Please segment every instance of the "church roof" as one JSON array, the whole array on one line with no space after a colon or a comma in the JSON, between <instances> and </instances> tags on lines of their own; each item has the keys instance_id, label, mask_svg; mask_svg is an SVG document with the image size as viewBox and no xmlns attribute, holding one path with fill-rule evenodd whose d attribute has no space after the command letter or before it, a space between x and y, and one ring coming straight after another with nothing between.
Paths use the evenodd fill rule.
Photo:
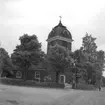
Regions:
<instances>
[{"instance_id":1,"label":"church roof","mask_svg":"<svg viewBox=\"0 0 105 105\"><path fill-rule=\"evenodd\" d=\"M66 27L67 26L64 26L61 22L61 20L58 25L54 27L50 33L49 32L48 39L58 36L63 37L68 39L72 39L72 35L71 34Z\"/></svg>"}]
</instances>

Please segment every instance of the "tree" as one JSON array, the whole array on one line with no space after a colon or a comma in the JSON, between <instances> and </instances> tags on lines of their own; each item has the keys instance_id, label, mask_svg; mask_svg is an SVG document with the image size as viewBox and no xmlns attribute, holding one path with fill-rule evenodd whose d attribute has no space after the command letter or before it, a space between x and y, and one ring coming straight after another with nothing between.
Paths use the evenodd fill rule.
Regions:
<instances>
[{"instance_id":1,"label":"tree","mask_svg":"<svg viewBox=\"0 0 105 105\"><path fill-rule=\"evenodd\" d=\"M97 51L97 63L96 61L94 68L95 66L96 74L96 81L102 82L101 81L102 77L102 73L104 70L105 56L104 51L100 50L101 51Z\"/></svg>"},{"instance_id":2,"label":"tree","mask_svg":"<svg viewBox=\"0 0 105 105\"><path fill-rule=\"evenodd\" d=\"M82 50L82 48L79 49L74 51L73 56L73 57L75 61L74 64L75 62L74 68L75 66L75 70L71 71L73 72L74 75L75 73L76 80L76 84L77 84L79 79L86 76L87 73L86 72L85 66L88 58L87 57L86 52L85 54Z\"/></svg>"},{"instance_id":3,"label":"tree","mask_svg":"<svg viewBox=\"0 0 105 105\"><path fill-rule=\"evenodd\" d=\"M92 54L96 52L97 47L95 42L96 38L95 38L90 35L89 36L87 32L84 38L83 36L83 42L82 40L83 45L82 43L83 49L83 50L90 54Z\"/></svg>"},{"instance_id":4,"label":"tree","mask_svg":"<svg viewBox=\"0 0 105 105\"><path fill-rule=\"evenodd\" d=\"M104 88L105 86L105 77L103 75L102 77L102 84Z\"/></svg>"},{"instance_id":5,"label":"tree","mask_svg":"<svg viewBox=\"0 0 105 105\"><path fill-rule=\"evenodd\" d=\"M41 49L41 43L39 43L39 42L36 35L29 36L28 34L25 34L19 38L20 42L20 45L17 45L16 48L11 56L12 61L14 65L23 69L28 70L30 66L31 67L33 65L37 65L42 61L44 57L44 53Z\"/></svg>"},{"instance_id":6,"label":"tree","mask_svg":"<svg viewBox=\"0 0 105 105\"><path fill-rule=\"evenodd\" d=\"M104 51L100 50L102 51L97 51L97 46L95 42L96 38L92 37L92 35L89 35L87 32L84 38L83 36L82 47L80 49L74 52L74 55L77 55L76 60L77 58L77 64L86 70L85 78L88 78L86 79L87 83L89 81L91 81L91 83L95 83L98 77L98 81L100 77L101 79L103 69L104 67Z\"/></svg>"},{"instance_id":7,"label":"tree","mask_svg":"<svg viewBox=\"0 0 105 105\"><path fill-rule=\"evenodd\" d=\"M103 50L99 50L101 51L97 51L97 61L100 65L101 72L102 71L104 71L104 67L105 59L105 54Z\"/></svg>"},{"instance_id":8,"label":"tree","mask_svg":"<svg viewBox=\"0 0 105 105\"><path fill-rule=\"evenodd\" d=\"M75 49L73 56L75 57L73 57L76 61L77 64L80 64L78 63L82 64L88 60L88 56L87 53L85 53L82 49L81 47L80 49L76 50Z\"/></svg>"},{"instance_id":9,"label":"tree","mask_svg":"<svg viewBox=\"0 0 105 105\"><path fill-rule=\"evenodd\" d=\"M9 76L13 75L12 68L13 68L12 64L11 59L8 54L8 53L4 48L0 48L0 74L3 75L3 72L6 72L7 75L5 76Z\"/></svg>"},{"instance_id":10,"label":"tree","mask_svg":"<svg viewBox=\"0 0 105 105\"><path fill-rule=\"evenodd\" d=\"M66 50L59 46L60 47L57 46L55 47L50 49L49 54L48 53L47 58L49 62L53 67L53 69L56 73L56 79L57 77L56 81L57 79L56 83L58 80L58 76L60 72L64 72L64 68L70 65L71 65L72 59L69 55Z\"/></svg>"},{"instance_id":11,"label":"tree","mask_svg":"<svg viewBox=\"0 0 105 105\"><path fill-rule=\"evenodd\" d=\"M83 42L82 46L84 54L85 52L87 56L87 61L85 63L85 67L87 71L87 78L88 80L86 81L91 81L92 79L92 77L95 71L95 67L94 69L95 66L94 66L96 62L97 58L97 46L95 42L96 38L92 37L92 35L89 35L87 32L84 38L83 36L83 41L81 42Z\"/></svg>"}]
</instances>

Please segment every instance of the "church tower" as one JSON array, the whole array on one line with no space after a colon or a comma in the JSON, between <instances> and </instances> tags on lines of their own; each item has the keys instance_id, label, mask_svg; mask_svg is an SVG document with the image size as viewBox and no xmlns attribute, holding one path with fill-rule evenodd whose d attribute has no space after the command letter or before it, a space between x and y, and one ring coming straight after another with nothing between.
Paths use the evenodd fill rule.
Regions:
<instances>
[{"instance_id":1,"label":"church tower","mask_svg":"<svg viewBox=\"0 0 105 105\"><path fill-rule=\"evenodd\" d=\"M61 20L60 18L59 24L52 29L48 36L47 43L48 41L47 46L47 55L49 53L49 49L54 47L59 46L63 48L68 51L71 51L72 47L72 43L73 39L72 41L72 35L71 34L66 27L66 26L63 25L61 21Z\"/></svg>"}]
</instances>

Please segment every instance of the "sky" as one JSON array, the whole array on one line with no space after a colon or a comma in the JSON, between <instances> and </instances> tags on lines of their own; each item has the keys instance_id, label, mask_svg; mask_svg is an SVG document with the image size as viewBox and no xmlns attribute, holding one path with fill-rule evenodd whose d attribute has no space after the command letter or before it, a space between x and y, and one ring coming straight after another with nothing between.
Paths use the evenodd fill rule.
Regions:
<instances>
[{"instance_id":1,"label":"sky","mask_svg":"<svg viewBox=\"0 0 105 105\"><path fill-rule=\"evenodd\" d=\"M75 50L79 48L82 44L82 38L85 36L86 32L97 38L96 43L98 47L98 50L103 49L101 50L105 50L105 40L104 42L105 36L105 1L103 0L0 0L0 39L1 47L3 47L11 54L15 48L18 43L19 45L19 37L26 33L30 35L34 34L38 36L38 40L42 43L42 50L46 52L47 47L47 43L46 40L50 31L51 31L53 27L57 25L59 22L59 16L62 16L62 24L66 26L67 28L71 33L74 40L72 47L72 50Z\"/></svg>"},{"instance_id":2,"label":"sky","mask_svg":"<svg viewBox=\"0 0 105 105\"><path fill-rule=\"evenodd\" d=\"M0 43L1 47L5 48L8 53L11 54L15 48L19 44L19 37L26 33L30 35L34 35L33 34L37 35L38 39L42 44L42 50L46 52L47 48L47 44L46 40L50 31L59 23L59 16L62 16L62 24L66 26L69 31L71 32L73 39L72 50L74 50L79 49L82 44L82 38L85 36L86 32L97 38L96 43L98 47L98 50L104 50L105 52L105 0L0 0Z\"/></svg>"}]
</instances>

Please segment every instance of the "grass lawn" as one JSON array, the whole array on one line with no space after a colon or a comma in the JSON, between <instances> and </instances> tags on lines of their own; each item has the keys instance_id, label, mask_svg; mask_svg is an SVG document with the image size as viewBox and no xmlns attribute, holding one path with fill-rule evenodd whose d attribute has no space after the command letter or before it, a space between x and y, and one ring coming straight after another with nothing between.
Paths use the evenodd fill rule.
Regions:
<instances>
[{"instance_id":1,"label":"grass lawn","mask_svg":"<svg viewBox=\"0 0 105 105\"><path fill-rule=\"evenodd\" d=\"M73 92L72 90L68 91L70 90L59 89L55 89L41 88L34 88L26 87L12 86L4 85L0 85L0 105L1 105L2 102L2 105L41 105L48 104L54 101L56 101L57 98L64 96Z\"/></svg>"},{"instance_id":2,"label":"grass lawn","mask_svg":"<svg viewBox=\"0 0 105 105\"><path fill-rule=\"evenodd\" d=\"M70 90L63 89L59 89L43 88L36 88L26 87L12 86L4 85L0 85L0 105L105 105L105 89L102 89L102 91L92 90L85 91L81 90L76 90L68 89Z\"/></svg>"}]
</instances>

